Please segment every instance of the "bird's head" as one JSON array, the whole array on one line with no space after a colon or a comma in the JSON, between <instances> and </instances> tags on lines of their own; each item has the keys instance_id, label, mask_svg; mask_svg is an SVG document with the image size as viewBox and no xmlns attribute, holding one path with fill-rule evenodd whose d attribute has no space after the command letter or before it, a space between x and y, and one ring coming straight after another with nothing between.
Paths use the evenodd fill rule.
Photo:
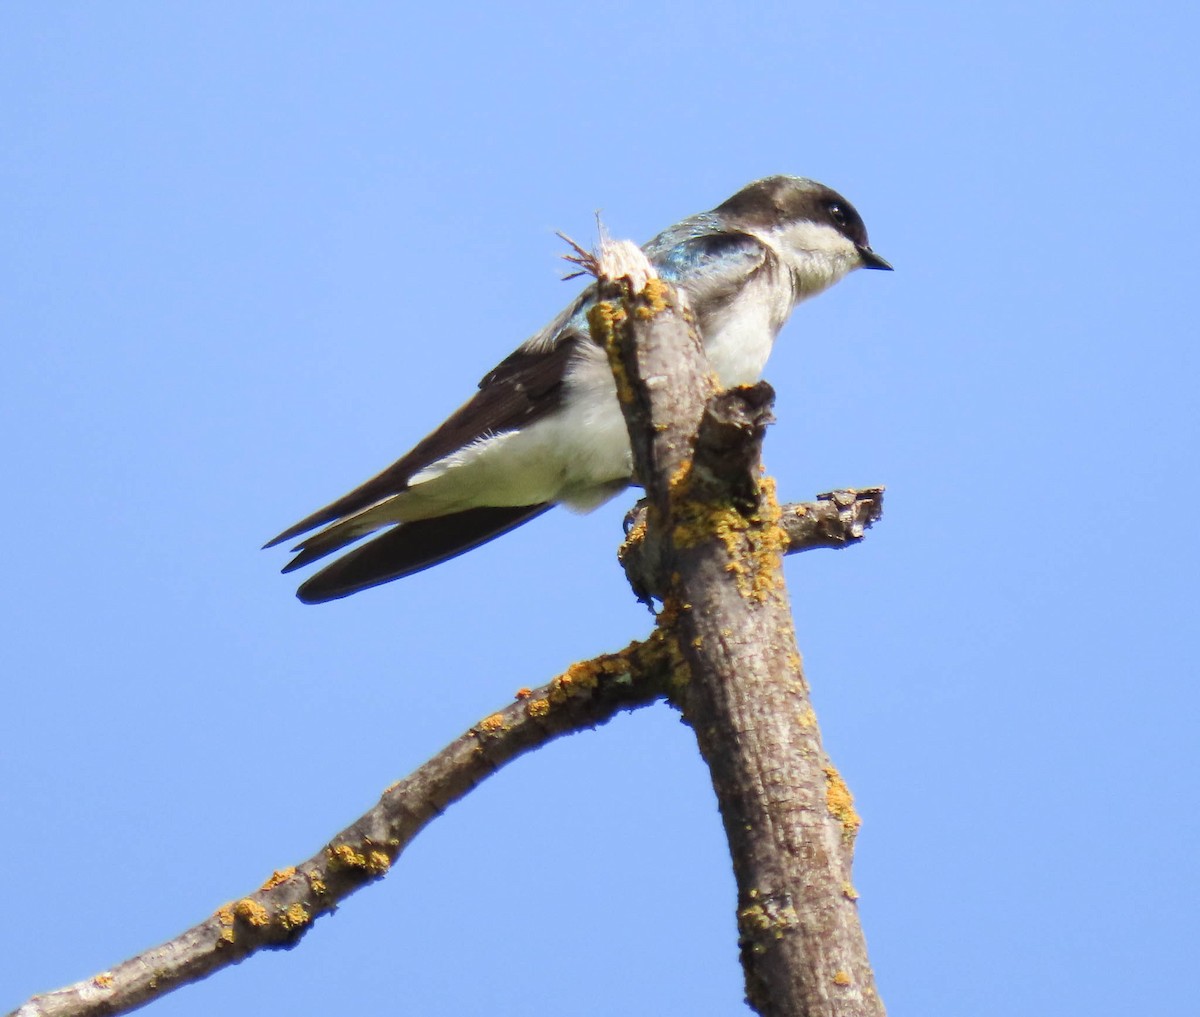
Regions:
<instances>
[{"instance_id":1,"label":"bird's head","mask_svg":"<svg viewBox=\"0 0 1200 1017\"><path fill-rule=\"evenodd\" d=\"M791 270L799 299L815 295L857 268L891 270L892 266L871 249L863 220L852 204L835 191L811 179L783 175L765 178L749 184L714 210L726 227L749 233L770 246Z\"/></svg>"}]
</instances>

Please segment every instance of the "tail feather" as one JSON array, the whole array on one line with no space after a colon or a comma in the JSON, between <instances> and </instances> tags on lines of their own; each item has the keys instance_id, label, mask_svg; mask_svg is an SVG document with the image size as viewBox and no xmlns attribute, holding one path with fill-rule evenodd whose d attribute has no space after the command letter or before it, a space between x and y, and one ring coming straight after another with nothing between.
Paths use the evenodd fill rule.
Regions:
<instances>
[{"instance_id":1,"label":"tail feather","mask_svg":"<svg viewBox=\"0 0 1200 1017\"><path fill-rule=\"evenodd\" d=\"M551 504L525 506L473 508L449 515L399 524L323 568L299 587L296 595L303 603L320 603L341 598L368 588L415 573L463 553L503 534L547 511ZM299 557L284 570L288 571L301 565Z\"/></svg>"},{"instance_id":2,"label":"tail feather","mask_svg":"<svg viewBox=\"0 0 1200 1017\"><path fill-rule=\"evenodd\" d=\"M396 522L396 515L388 511L394 499L383 503L343 519L307 537L292 549L297 555L281 570L285 574L297 570L352 543L366 535Z\"/></svg>"}]
</instances>

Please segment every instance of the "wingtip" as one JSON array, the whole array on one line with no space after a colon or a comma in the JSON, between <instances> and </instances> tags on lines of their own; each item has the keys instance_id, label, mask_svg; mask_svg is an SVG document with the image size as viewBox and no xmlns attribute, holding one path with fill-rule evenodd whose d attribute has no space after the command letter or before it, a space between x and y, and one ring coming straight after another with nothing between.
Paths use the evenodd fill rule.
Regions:
<instances>
[{"instance_id":1,"label":"wingtip","mask_svg":"<svg viewBox=\"0 0 1200 1017\"><path fill-rule=\"evenodd\" d=\"M308 605L312 605L324 603L343 598L353 591L351 590L332 594L326 593L314 593L307 589L308 583L300 585L296 592L296 598L302 603Z\"/></svg>"},{"instance_id":2,"label":"wingtip","mask_svg":"<svg viewBox=\"0 0 1200 1017\"><path fill-rule=\"evenodd\" d=\"M298 524L289 528L274 537L261 547L265 550L275 547L303 533L313 527L302 527Z\"/></svg>"},{"instance_id":3,"label":"wingtip","mask_svg":"<svg viewBox=\"0 0 1200 1017\"><path fill-rule=\"evenodd\" d=\"M547 511L551 503L527 506L474 508L445 516L401 524L329 564L301 584L295 595L304 604L318 604L333 601L423 570L480 545ZM323 553L315 555L302 554L285 568L285 572L307 564Z\"/></svg>"}]
</instances>

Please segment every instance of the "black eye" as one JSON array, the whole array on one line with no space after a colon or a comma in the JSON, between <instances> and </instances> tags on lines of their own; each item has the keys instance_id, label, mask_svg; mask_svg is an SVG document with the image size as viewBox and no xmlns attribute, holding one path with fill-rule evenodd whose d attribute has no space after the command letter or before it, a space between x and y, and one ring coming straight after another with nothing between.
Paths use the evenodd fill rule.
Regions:
<instances>
[{"instance_id":1,"label":"black eye","mask_svg":"<svg viewBox=\"0 0 1200 1017\"><path fill-rule=\"evenodd\" d=\"M845 227L848 222L848 216L842 205L836 202L832 202L826 207L834 223L841 227Z\"/></svg>"}]
</instances>

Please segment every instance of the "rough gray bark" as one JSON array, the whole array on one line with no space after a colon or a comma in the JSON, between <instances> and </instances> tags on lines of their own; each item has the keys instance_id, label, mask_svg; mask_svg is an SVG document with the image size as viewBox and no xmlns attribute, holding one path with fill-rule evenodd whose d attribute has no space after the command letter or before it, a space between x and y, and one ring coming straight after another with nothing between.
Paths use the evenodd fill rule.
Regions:
<instances>
[{"instance_id":1,"label":"rough gray bark","mask_svg":"<svg viewBox=\"0 0 1200 1017\"><path fill-rule=\"evenodd\" d=\"M635 264L638 250L630 245L610 258L602 250L597 274L607 303L591 315L593 335L608 348L633 445L636 476L647 492L647 529L656 547L661 626L674 633L686 666L670 688L708 763L730 846L738 888L738 920L748 1002L760 1013L772 1017L880 1017L884 1012L867 958L850 877L853 839L859 823L849 792L822 747L795 638L780 558L788 543L771 482L762 479L759 452L774 393L766 383L719 392L679 294Z\"/></svg>"}]
</instances>

